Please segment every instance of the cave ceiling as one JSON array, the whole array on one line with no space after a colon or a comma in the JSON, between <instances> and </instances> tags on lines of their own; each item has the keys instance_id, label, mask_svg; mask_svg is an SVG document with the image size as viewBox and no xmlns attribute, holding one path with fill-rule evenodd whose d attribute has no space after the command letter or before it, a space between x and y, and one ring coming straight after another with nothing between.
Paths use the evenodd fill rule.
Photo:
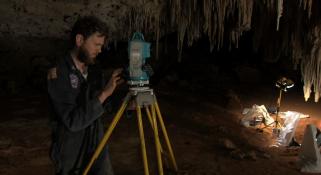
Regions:
<instances>
[{"instance_id":1,"label":"cave ceiling","mask_svg":"<svg viewBox=\"0 0 321 175\"><path fill-rule=\"evenodd\" d=\"M141 31L150 39L155 41L158 49L158 41L168 33L177 33L177 48L180 54L185 43L189 46L202 37L206 36L210 44L210 51L219 50L224 46L237 49L241 37L249 31L253 34L253 51L262 51L265 60L274 62L283 57L290 58L293 68L301 71L305 97L306 101L310 96L311 92L314 92L314 101L319 101L321 86L321 33L320 12L321 2L316 0L191 0L96 0L1 0L0 4L0 37L17 37L54 38L66 38L72 25L79 16L95 14L107 23L110 31L109 40L114 41L128 40L134 31Z\"/></svg>"}]
</instances>

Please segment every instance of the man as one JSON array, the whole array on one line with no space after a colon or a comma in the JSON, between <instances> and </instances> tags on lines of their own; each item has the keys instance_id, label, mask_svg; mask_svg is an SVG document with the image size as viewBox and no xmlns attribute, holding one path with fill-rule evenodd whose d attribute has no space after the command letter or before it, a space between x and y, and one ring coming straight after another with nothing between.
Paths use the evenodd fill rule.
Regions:
<instances>
[{"instance_id":1,"label":"man","mask_svg":"<svg viewBox=\"0 0 321 175\"><path fill-rule=\"evenodd\" d=\"M104 103L109 96L111 96L120 80L121 68L114 71L109 81L105 83L102 72L95 67L96 56L100 53L106 38L106 25L96 17L90 16L79 18L73 27L71 34L71 39L73 46L66 56L58 60L56 66L48 71L48 88L49 98L53 112L53 136L51 152L51 157L54 163L56 170L56 174L62 175L77 174L81 174L86 166L97 147L104 133L100 117L104 112ZM89 174L100 175L108 175L113 174L111 165L106 148L100 154L100 155L91 168Z\"/></svg>"}]
</instances>

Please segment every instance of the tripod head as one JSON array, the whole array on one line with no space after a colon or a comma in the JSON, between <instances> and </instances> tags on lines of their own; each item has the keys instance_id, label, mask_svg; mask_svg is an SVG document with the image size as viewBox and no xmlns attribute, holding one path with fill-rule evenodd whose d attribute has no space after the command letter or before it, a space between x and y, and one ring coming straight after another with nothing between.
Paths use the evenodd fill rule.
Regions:
<instances>
[{"instance_id":1,"label":"tripod head","mask_svg":"<svg viewBox=\"0 0 321 175\"><path fill-rule=\"evenodd\" d=\"M294 82L292 80L285 77L281 77L278 81L277 79L276 85L275 83L276 87L280 88L280 90L282 90L286 92L287 90L288 89L293 87L294 86Z\"/></svg>"}]
</instances>

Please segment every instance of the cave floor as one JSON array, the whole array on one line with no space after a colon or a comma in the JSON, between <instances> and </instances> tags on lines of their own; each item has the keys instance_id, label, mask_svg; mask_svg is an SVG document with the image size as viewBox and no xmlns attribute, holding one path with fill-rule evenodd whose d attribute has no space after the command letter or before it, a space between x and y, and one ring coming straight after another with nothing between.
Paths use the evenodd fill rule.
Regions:
<instances>
[{"instance_id":1,"label":"cave floor","mask_svg":"<svg viewBox=\"0 0 321 175\"><path fill-rule=\"evenodd\" d=\"M236 100L216 92L198 90L194 91L171 88L159 88L155 90L163 117L173 148L179 170L178 174L187 175L226 174L289 174L293 175L300 174L300 168L297 163L298 159L299 148L271 147L272 140L271 129L266 129L262 132L258 132L255 128L245 128L239 124L242 108L249 108L254 104L274 105L276 90L264 87L254 89L243 89L236 92ZM0 174L9 175L53 174L53 167L49 159L50 131L48 120L47 100L45 93L28 93L3 96L0 100L2 111L0 127ZM117 125L108 143L112 162L115 173L120 175L131 174L143 174L143 167L140 150L140 143L136 116L123 116ZM284 95L280 111L297 111L310 116L309 118L301 119L296 131L296 139L300 143L303 137L305 126L310 123L318 125L318 116L321 112L318 102L305 102L300 91L294 90ZM144 119L145 133L150 168L151 174L156 174L156 160L154 152L153 137L152 131L146 119ZM104 119L108 127L114 114L105 114ZM165 170L166 174L174 174L169 170ZM169 159L165 158L165 169Z\"/></svg>"}]
</instances>

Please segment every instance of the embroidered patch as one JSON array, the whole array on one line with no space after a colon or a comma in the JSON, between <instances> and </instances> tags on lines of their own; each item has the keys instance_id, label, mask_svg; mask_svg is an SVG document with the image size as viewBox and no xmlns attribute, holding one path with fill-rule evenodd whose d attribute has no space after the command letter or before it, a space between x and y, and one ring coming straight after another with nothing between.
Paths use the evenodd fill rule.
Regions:
<instances>
[{"instance_id":1,"label":"embroidered patch","mask_svg":"<svg viewBox=\"0 0 321 175\"><path fill-rule=\"evenodd\" d=\"M73 74L71 74L69 75L72 88L78 88L79 82L79 77L78 79L77 75Z\"/></svg>"}]
</instances>

